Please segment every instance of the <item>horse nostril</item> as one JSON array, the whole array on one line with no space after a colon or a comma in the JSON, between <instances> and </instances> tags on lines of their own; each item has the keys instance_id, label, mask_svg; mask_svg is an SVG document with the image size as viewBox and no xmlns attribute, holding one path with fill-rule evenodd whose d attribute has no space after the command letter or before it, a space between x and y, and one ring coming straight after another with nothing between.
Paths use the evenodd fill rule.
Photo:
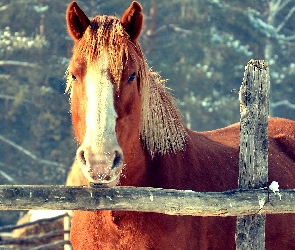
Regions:
<instances>
[{"instance_id":1,"label":"horse nostril","mask_svg":"<svg viewBox=\"0 0 295 250\"><path fill-rule=\"evenodd\" d=\"M105 182L106 181L110 181L111 180L111 176L109 175L108 175L104 177Z\"/></svg>"},{"instance_id":2,"label":"horse nostril","mask_svg":"<svg viewBox=\"0 0 295 250\"><path fill-rule=\"evenodd\" d=\"M113 169L118 167L122 161L122 155L119 151L115 150L115 157L113 161L113 165L112 167Z\"/></svg>"},{"instance_id":3,"label":"horse nostril","mask_svg":"<svg viewBox=\"0 0 295 250\"><path fill-rule=\"evenodd\" d=\"M85 151L81 149L78 153L77 155L78 161L82 163L84 165L86 165Z\"/></svg>"}]
</instances>

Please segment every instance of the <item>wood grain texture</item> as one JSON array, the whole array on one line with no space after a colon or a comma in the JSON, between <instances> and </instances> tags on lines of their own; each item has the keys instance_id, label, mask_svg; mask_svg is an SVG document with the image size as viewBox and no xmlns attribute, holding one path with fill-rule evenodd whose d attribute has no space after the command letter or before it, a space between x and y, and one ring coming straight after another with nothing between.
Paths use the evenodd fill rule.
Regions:
<instances>
[{"instance_id":1,"label":"wood grain texture","mask_svg":"<svg viewBox=\"0 0 295 250\"><path fill-rule=\"evenodd\" d=\"M243 82L240 89L240 125L240 142L239 165L239 188L244 189L249 189L266 187L268 179L268 127L269 105L269 73L268 62L261 60L250 60L245 69ZM265 224L266 214L253 214L255 215L238 216L237 220L236 235L236 249L242 250L251 249L255 245L255 249L265 249Z\"/></svg>"}]
</instances>

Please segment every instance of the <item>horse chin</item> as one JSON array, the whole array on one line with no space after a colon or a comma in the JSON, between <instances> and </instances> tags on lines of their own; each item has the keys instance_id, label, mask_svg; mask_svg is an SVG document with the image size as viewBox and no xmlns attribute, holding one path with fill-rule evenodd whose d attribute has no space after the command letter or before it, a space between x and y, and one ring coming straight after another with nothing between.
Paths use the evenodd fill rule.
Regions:
<instances>
[{"instance_id":1,"label":"horse chin","mask_svg":"<svg viewBox=\"0 0 295 250\"><path fill-rule=\"evenodd\" d=\"M122 169L122 166L120 169L116 169L116 171L112 173L112 175L107 178L102 180L101 178L93 178L89 173L85 174L84 172L84 174L88 181L90 187L99 188L112 188L116 186L119 183Z\"/></svg>"},{"instance_id":2,"label":"horse chin","mask_svg":"<svg viewBox=\"0 0 295 250\"><path fill-rule=\"evenodd\" d=\"M119 175L114 181L101 183L102 182L93 182L89 181L89 186L93 188L114 188L119 182L119 178L120 180Z\"/></svg>"}]
</instances>

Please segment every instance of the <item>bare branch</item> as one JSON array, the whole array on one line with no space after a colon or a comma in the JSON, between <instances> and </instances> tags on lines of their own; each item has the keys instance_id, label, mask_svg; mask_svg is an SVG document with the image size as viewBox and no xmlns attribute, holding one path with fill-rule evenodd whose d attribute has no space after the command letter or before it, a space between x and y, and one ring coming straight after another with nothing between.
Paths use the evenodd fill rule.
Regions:
<instances>
[{"instance_id":1,"label":"bare branch","mask_svg":"<svg viewBox=\"0 0 295 250\"><path fill-rule=\"evenodd\" d=\"M10 100L14 100L17 98L14 96L2 94L0 94L0 98L3 99ZM35 104L35 103L29 100L24 99L24 100L21 101L28 103L36 105Z\"/></svg>"},{"instance_id":2,"label":"bare branch","mask_svg":"<svg viewBox=\"0 0 295 250\"><path fill-rule=\"evenodd\" d=\"M35 155L21 146L8 139L1 135L0 136L0 140L2 140L4 142L17 149L34 160L37 161L42 164L51 165L63 168L65 167L64 164L59 163L47 160L40 159Z\"/></svg>"},{"instance_id":3,"label":"bare branch","mask_svg":"<svg viewBox=\"0 0 295 250\"><path fill-rule=\"evenodd\" d=\"M282 42L287 41L291 41L295 39L295 35L286 37L285 36L282 40L284 41Z\"/></svg>"},{"instance_id":4,"label":"bare branch","mask_svg":"<svg viewBox=\"0 0 295 250\"><path fill-rule=\"evenodd\" d=\"M276 29L278 33L283 27L284 27L286 23L295 11L295 6L293 7L292 7L290 11L289 10L288 14L278 27Z\"/></svg>"},{"instance_id":5,"label":"bare branch","mask_svg":"<svg viewBox=\"0 0 295 250\"><path fill-rule=\"evenodd\" d=\"M8 74L0 74L0 78L4 79L2 78L6 79L9 79L10 77L10 75Z\"/></svg>"},{"instance_id":6,"label":"bare branch","mask_svg":"<svg viewBox=\"0 0 295 250\"><path fill-rule=\"evenodd\" d=\"M282 0L275 0L277 1L270 0L269 3L270 6L269 7L270 12L274 13L273 16L274 16L278 13L280 9L281 3Z\"/></svg>"},{"instance_id":7,"label":"bare branch","mask_svg":"<svg viewBox=\"0 0 295 250\"><path fill-rule=\"evenodd\" d=\"M275 102L270 104L271 108L276 108L276 107L284 105L288 107L288 108L295 109L295 104L293 104L290 102L288 101L290 100L283 100L281 101Z\"/></svg>"},{"instance_id":8,"label":"bare branch","mask_svg":"<svg viewBox=\"0 0 295 250\"><path fill-rule=\"evenodd\" d=\"M5 5L0 7L0 11L5 11L9 6L9 4Z\"/></svg>"},{"instance_id":9,"label":"bare branch","mask_svg":"<svg viewBox=\"0 0 295 250\"><path fill-rule=\"evenodd\" d=\"M278 9L277 13L278 12L280 11L291 2L291 0L286 0L283 2L278 4L280 5L277 7ZM282 0L278 1L281 2L281 1Z\"/></svg>"},{"instance_id":10,"label":"bare branch","mask_svg":"<svg viewBox=\"0 0 295 250\"><path fill-rule=\"evenodd\" d=\"M13 183L16 181L10 176L2 170L0 170L0 174L6 179L10 182ZM0 166L2 166L6 167L6 165L2 162L0 162Z\"/></svg>"},{"instance_id":11,"label":"bare branch","mask_svg":"<svg viewBox=\"0 0 295 250\"><path fill-rule=\"evenodd\" d=\"M30 67L34 68L36 67L40 67L40 66L34 63L24 62L19 61L5 60L1 60L0 62L0 66L19 66Z\"/></svg>"},{"instance_id":12,"label":"bare branch","mask_svg":"<svg viewBox=\"0 0 295 250\"><path fill-rule=\"evenodd\" d=\"M147 33L147 36L152 37L159 35L159 34L164 32L167 31L172 31L177 33L181 33L187 35L189 35L193 33L193 31L184 29L176 26L177 25L170 24L168 25L164 25L160 27L153 32L151 33Z\"/></svg>"},{"instance_id":13,"label":"bare branch","mask_svg":"<svg viewBox=\"0 0 295 250\"><path fill-rule=\"evenodd\" d=\"M290 3L293 0L271 0L269 1L270 5L270 7L269 5L270 12L274 12L273 17Z\"/></svg>"}]
</instances>

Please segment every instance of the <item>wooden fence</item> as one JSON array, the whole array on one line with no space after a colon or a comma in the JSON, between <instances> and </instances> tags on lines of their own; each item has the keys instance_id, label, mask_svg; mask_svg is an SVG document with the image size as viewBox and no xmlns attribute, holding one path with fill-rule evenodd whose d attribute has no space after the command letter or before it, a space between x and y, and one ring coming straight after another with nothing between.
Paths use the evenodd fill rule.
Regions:
<instances>
[{"instance_id":1,"label":"wooden fence","mask_svg":"<svg viewBox=\"0 0 295 250\"><path fill-rule=\"evenodd\" d=\"M15 225L11 225L5 226L0 228L0 234L6 231L21 230L25 228L29 228L29 231L23 231L19 237L11 237L11 235L4 235L0 242L0 249L4 248L6 249L8 248L4 246L10 246L9 249L14 250L48 250L55 249L72 250L71 245L69 240L70 226L70 215L66 212L60 215L49 218L39 219L31 222L25 222L21 224ZM63 220L64 222L64 227L61 226ZM59 220L59 224L55 223Z\"/></svg>"},{"instance_id":2,"label":"wooden fence","mask_svg":"<svg viewBox=\"0 0 295 250\"><path fill-rule=\"evenodd\" d=\"M266 61L252 60L246 65L243 81L240 91L241 120L239 172L239 189L222 192L208 192L204 193L187 190L176 190L134 187L116 187L111 189L103 188L53 186L0 186L0 210L58 209L65 210L92 210L103 209L152 212L162 213L172 215L213 216L237 216L236 243L236 249L250 249L249 246L255 245L259 249L265 249L264 236L265 214L284 213L295 213L295 190L279 190L280 194L273 192L267 187L268 173L268 141L267 136L268 126L267 122L269 106L269 69ZM255 230L251 238L249 232Z\"/></svg>"}]
</instances>

